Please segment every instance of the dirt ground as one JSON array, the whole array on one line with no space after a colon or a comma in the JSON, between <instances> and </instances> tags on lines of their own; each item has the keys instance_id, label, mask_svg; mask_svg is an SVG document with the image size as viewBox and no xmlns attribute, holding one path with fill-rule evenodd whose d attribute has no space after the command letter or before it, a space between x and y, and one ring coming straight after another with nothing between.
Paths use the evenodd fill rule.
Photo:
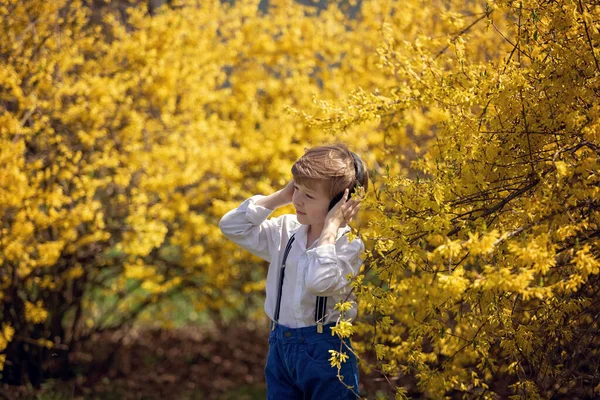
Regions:
<instances>
[{"instance_id":1,"label":"dirt ground","mask_svg":"<svg viewBox=\"0 0 600 400\"><path fill-rule=\"evenodd\" d=\"M118 334L98 336L87 346L74 352L70 360L76 372L76 378L65 382L50 381L39 390L2 386L0 391L7 400L20 399L52 400L73 399L184 399L265 399L264 364L268 347L268 328L252 326L231 326L223 329L184 328L186 329L132 331L128 335ZM389 384L376 376L366 378L363 373L361 377L361 390L371 398L376 398L377 393L384 398L390 397ZM123 343L118 351L114 351L119 340Z\"/></svg>"}]
</instances>

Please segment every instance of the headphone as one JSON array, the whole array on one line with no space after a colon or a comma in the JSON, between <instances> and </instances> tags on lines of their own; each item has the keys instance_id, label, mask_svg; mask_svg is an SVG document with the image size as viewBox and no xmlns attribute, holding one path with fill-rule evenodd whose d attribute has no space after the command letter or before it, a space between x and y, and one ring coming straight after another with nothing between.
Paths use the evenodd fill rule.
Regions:
<instances>
[{"instance_id":1,"label":"headphone","mask_svg":"<svg viewBox=\"0 0 600 400\"><path fill-rule=\"evenodd\" d=\"M349 189L349 196L356 192L357 188L362 186L360 182L363 182L364 176L364 171L363 164L361 161L359 156L355 152L350 152L353 158L354 162L355 175L356 179ZM329 205L329 210L331 210L343 197L345 190L337 194L331 201Z\"/></svg>"}]
</instances>

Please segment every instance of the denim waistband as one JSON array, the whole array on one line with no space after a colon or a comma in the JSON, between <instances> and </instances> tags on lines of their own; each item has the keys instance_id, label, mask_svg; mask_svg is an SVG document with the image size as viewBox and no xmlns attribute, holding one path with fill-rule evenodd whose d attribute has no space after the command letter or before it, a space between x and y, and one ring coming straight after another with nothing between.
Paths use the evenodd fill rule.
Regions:
<instances>
[{"instance_id":1,"label":"denim waistband","mask_svg":"<svg viewBox=\"0 0 600 400\"><path fill-rule=\"evenodd\" d=\"M335 322L330 324L323 325L323 332L318 334L317 325L299 328L290 328L276 323L275 326L270 333L270 335L278 340L291 343L312 342L317 340L330 338L329 339L337 338L337 335L332 335L331 329L336 326Z\"/></svg>"}]
</instances>

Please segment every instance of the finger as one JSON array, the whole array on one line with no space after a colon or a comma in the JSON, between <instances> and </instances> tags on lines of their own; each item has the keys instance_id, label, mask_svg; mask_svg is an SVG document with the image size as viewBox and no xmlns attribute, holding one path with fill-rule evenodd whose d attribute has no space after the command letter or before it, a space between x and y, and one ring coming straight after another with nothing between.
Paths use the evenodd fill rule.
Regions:
<instances>
[{"instance_id":1,"label":"finger","mask_svg":"<svg viewBox=\"0 0 600 400\"><path fill-rule=\"evenodd\" d=\"M348 205L347 206L347 202L342 209L344 216L349 216L352 212L352 207Z\"/></svg>"},{"instance_id":2,"label":"finger","mask_svg":"<svg viewBox=\"0 0 600 400\"><path fill-rule=\"evenodd\" d=\"M358 207L360 207L360 202L359 202L355 200L350 200L345 203L346 207L346 209L351 210L349 209L354 209Z\"/></svg>"},{"instance_id":3,"label":"finger","mask_svg":"<svg viewBox=\"0 0 600 400\"><path fill-rule=\"evenodd\" d=\"M355 199L352 199L348 200L347 204L348 204L352 207L357 207L355 206L360 205L360 201Z\"/></svg>"},{"instance_id":4,"label":"finger","mask_svg":"<svg viewBox=\"0 0 600 400\"><path fill-rule=\"evenodd\" d=\"M356 206L354 207L353 207L347 211L347 215L351 218L354 218L358 213L360 209L360 206Z\"/></svg>"},{"instance_id":5,"label":"finger","mask_svg":"<svg viewBox=\"0 0 600 400\"><path fill-rule=\"evenodd\" d=\"M350 212L346 214L346 219L349 223L356 215L354 212Z\"/></svg>"},{"instance_id":6,"label":"finger","mask_svg":"<svg viewBox=\"0 0 600 400\"><path fill-rule=\"evenodd\" d=\"M355 215L356 215L357 211L356 205L353 204L349 202L345 204L344 203L343 211L345 216L352 217Z\"/></svg>"}]
</instances>

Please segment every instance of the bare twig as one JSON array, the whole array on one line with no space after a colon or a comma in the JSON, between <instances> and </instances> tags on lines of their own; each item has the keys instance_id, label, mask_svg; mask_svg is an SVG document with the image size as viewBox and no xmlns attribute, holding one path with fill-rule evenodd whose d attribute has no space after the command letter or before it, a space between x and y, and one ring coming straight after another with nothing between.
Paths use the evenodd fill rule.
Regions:
<instances>
[{"instance_id":1,"label":"bare twig","mask_svg":"<svg viewBox=\"0 0 600 400\"><path fill-rule=\"evenodd\" d=\"M450 43L454 43L460 37L471 29L472 27L485 18L487 18L492 14L494 10L489 10L491 11L486 11L483 15L478 18L469 25L455 35L446 46L437 53L433 58L434 60L438 58L440 56L450 47Z\"/></svg>"},{"instance_id":2,"label":"bare twig","mask_svg":"<svg viewBox=\"0 0 600 400\"><path fill-rule=\"evenodd\" d=\"M585 30L587 41L589 46L592 53L592 56L594 60L597 71L600 73L600 66L598 60L596 56L594 46L591 38L589 32L587 24L583 15L584 12L583 5L581 0L579 0L579 10L582 14L582 20Z\"/></svg>"}]
</instances>

